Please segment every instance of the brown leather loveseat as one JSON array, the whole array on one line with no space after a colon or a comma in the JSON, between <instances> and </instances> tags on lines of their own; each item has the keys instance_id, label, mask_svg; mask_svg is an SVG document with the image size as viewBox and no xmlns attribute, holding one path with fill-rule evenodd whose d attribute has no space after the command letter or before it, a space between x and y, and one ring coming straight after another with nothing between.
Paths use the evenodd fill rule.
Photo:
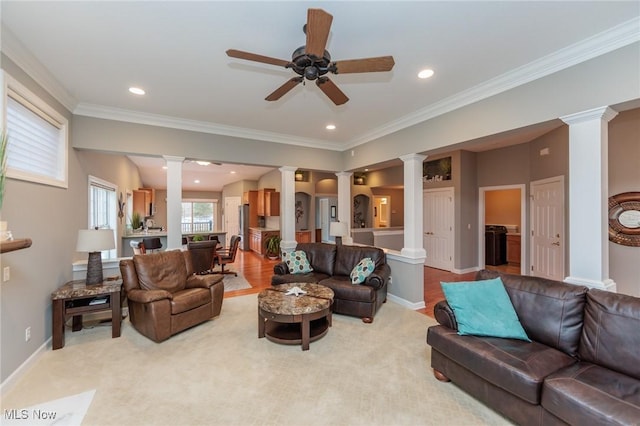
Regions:
<instances>
[{"instance_id":1,"label":"brown leather loveseat","mask_svg":"<svg viewBox=\"0 0 640 426\"><path fill-rule=\"evenodd\" d=\"M123 279L124 288L128 302L130 321L139 332L154 341L160 342L179 332L219 315L223 301L224 287L221 275L194 275L190 252L177 250L135 256L131 259L120 260L120 269Z\"/></svg>"},{"instance_id":2,"label":"brown leather loveseat","mask_svg":"<svg viewBox=\"0 0 640 426\"><path fill-rule=\"evenodd\" d=\"M334 302L331 309L336 313L359 317L366 323L372 322L375 314L382 304L386 302L388 282L391 272L384 251L375 247L363 246L338 245L323 243L299 243L295 249L304 251L313 271L301 274L291 274L286 263L282 262L275 265L272 280L272 285L300 282L313 282L329 287L334 291ZM363 259L369 257L375 264L374 270L362 284L357 285L351 284L350 275L353 268Z\"/></svg>"},{"instance_id":3,"label":"brown leather loveseat","mask_svg":"<svg viewBox=\"0 0 640 426\"><path fill-rule=\"evenodd\" d=\"M428 327L427 342L431 347L431 365L437 378L444 381L450 380L468 393L517 423L524 425L570 424L575 425L638 425L640 420L640 298L534 277L503 274L490 271L479 271L477 279L490 279L500 276L522 325L531 341L458 335L455 314L446 301L439 302L433 310L439 325Z\"/></svg>"}]
</instances>

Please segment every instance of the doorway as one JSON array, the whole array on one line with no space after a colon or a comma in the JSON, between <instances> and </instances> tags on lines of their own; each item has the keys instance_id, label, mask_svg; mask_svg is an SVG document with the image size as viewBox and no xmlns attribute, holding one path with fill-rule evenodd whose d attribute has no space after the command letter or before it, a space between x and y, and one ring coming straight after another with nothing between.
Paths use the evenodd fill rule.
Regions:
<instances>
[{"instance_id":1,"label":"doorway","mask_svg":"<svg viewBox=\"0 0 640 426\"><path fill-rule=\"evenodd\" d=\"M240 235L240 230L239 223L240 219L239 214L239 207L241 204L241 197L237 196L231 197L225 197L224 202L224 221L225 225L226 237L225 246L229 247L230 243L230 239L232 235Z\"/></svg>"},{"instance_id":2,"label":"doorway","mask_svg":"<svg viewBox=\"0 0 640 426\"><path fill-rule=\"evenodd\" d=\"M449 271L453 270L454 263L453 256L454 220L454 188L440 188L442 189L424 190L423 195L423 245L426 251L425 266Z\"/></svg>"},{"instance_id":3,"label":"doorway","mask_svg":"<svg viewBox=\"0 0 640 426\"><path fill-rule=\"evenodd\" d=\"M386 228L390 226L391 218L391 197L387 195L375 195L374 198L374 228Z\"/></svg>"},{"instance_id":4,"label":"doorway","mask_svg":"<svg viewBox=\"0 0 640 426\"><path fill-rule=\"evenodd\" d=\"M478 264L481 269L485 268L488 264L495 265L495 269L506 268L503 270L518 268L521 274L525 275L527 270L525 253L527 237L526 204L526 185L512 185L485 187L479 188L479 221L478 230L479 252ZM490 232L505 232L500 241L503 245L499 247L487 247L488 240L487 233L488 227L492 228L489 232L490 236L497 237ZM501 253L502 264L496 266L494 262L487 263L487 257L491 250Z\"/></svg>"}]
</instances>

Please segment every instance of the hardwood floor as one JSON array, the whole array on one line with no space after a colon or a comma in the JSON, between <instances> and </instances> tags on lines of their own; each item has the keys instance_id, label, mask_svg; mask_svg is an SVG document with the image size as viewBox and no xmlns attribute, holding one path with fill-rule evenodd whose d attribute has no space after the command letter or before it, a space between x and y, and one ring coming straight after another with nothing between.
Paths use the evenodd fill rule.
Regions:
<instances>
[{"instance_id":1,"label":"hardwood floor","mask_svg":"<svg viewBox=\"0 0 640 426\"><path fill-rule=\"evenodd\" d=\"M232 269L239 271L252 286L253 288L226 292L224 298L258 293L265 288L270 287L273 273L273 268L280 260L270 260L250 251L246 251L238 250L237 256ZM440 282L450 282L469 281L474 279L476 273L472 272L464 274L455 274L450 272L432 268L424 267L424 295L426 307L417 311L433 318L433 309L435 304L444 298L441 288ZM509 273L520 274L520 268L506 265L500 266L489 266L488 264L487 269L494 269Z\"/></svg>"}]
</instances>

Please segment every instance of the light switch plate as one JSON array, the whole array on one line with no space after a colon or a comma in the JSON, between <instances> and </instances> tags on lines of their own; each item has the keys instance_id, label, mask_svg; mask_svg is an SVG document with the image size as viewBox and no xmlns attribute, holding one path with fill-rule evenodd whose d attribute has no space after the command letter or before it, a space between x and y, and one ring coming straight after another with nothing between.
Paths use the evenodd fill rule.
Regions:
<instances>
[{"instance_id":1,"label":"light switch plate","mask_svg":"<svg viewBox=\"0 0 640 426\"><path fill-rule=\"evenodd\" d=\"M3 282L6 282L10 280L10 268L9 266L5 266L3 269Z\"/></svg>"}]
</instances>

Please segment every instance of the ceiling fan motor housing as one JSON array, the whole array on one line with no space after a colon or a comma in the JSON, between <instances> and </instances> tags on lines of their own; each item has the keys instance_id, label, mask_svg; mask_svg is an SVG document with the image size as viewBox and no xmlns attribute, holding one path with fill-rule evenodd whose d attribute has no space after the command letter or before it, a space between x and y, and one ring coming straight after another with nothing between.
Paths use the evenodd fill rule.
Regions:
<instances>
[{"instance_id":1,"label":"ceiling fan motor housing","mask_svg":"<svg viewBox=\"0 0 640 426\"><path fill-rule=\"evenodd\" d=\"M299 75L304 77L309 80L314 80L321 76L326 74L332 70L333 66L331 63L331 57L328 51L325 50L322 58L318 58L312 55L308 55L306 52L306 46L303 45L293 52L292 57L291 68Z\"/></svg>"}]
</instances>

